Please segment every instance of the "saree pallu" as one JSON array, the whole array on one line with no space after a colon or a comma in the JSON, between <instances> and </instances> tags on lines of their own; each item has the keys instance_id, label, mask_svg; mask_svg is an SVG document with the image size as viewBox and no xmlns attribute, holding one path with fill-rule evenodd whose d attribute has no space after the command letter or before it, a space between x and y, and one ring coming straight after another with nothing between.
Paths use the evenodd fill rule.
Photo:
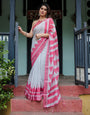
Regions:
<instances>
[{"instance_id":1,"label":"saree pallu","mask_svg":"<svg viewBox=\"0 0 90 115\"><path fill-rule=\"evenodd\" d=\"M43 107L50 107L55 105L58 104L61 98L61 94L60 94L58 85L59 75L59 62L58 45L57 33L56 30L55 25L52 18L48 18L43 21L39 21L34 25L32 29L33 31L33 35L34 35L32 40L31 57L31 61L32 67L29 76L28 81L25 88L25 93L24 91L26 98L28 98L30 100L36 100L38 101L42 99L43 96ZM35 35L38 33L49 33L49 38L41 38L37 40Z\"/></svg>"}]
</instances>

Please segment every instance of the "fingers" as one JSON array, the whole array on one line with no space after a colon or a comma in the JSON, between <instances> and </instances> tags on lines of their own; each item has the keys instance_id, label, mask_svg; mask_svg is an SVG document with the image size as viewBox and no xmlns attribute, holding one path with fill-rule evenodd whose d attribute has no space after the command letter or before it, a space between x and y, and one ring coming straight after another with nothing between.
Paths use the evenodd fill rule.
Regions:
<instances>
[{"instance_id":1,"label":"fingers","mask_svg":"<svg viewBox=\"0 0 90 115\"><path fill-rule=\"evenodd\" d=\"M40 37L40 34L36 34L36 38L39 39L40 39L41 35Z\"/></svg>"},{"instance_id":2,"label":"fingers","mask_svg":"<svg viewBox=\"0 0 90 115\"><path fill-rule=\"evenodd\" d=\"M37 39L37 34L35 35L36 37Z\"/></svg>"},{"instance_id":3,"label":"fingers","mask_svg":"<svg viewBox=\"0 0 90 115\"><path fill-rule=\"evenodd\" d=\"M36 38L39 39L39 35L37 34L36 33Z\"/></svg>"},{"instance_id":4,"label":"fingers","mask_svg":"<svg viewBox=\"0 0 90 115\"><path fill-rule=\"evenodd\" d=\"M21 28L19 25L18 27L19 31Z\"/></svg>"},{"instance_id":5,"label":"fingers","mask_svg":"<svg viewBox=\"0 0 90 115\"><path fill-rule=\"evenodd\" d=\"M18 27L19 33L20 31L21 33L22 29L19 25Z\"/></svg>"}]
</instances>

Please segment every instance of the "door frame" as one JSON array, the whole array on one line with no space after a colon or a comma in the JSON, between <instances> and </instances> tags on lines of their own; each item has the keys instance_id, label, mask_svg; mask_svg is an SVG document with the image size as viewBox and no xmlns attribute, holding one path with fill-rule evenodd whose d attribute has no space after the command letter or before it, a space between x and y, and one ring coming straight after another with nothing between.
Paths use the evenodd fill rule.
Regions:
<instances>
[{"instance_id":1,"label":"door frame","mask_svg":"<svg viewBox=\"0 0 90 115\"><path fill-rule=\"evenodd\" d=\"M58 39L59 55L59 60L60 64L59 62L60 69L59 73L62 74L63 72L63 62L62 64L63 58L63 53L62 40L63 42L62 37L62 17L61 19L57 19L56 22L57 23L56 26L57 33ZM31 67L31 48L32 40L27 38L27 74L29 74ZM51 9L57 10L61 10L62 12L62 0L60 1L58 0L54 2L57 3L58 6L55 8L55 3L53 8L52 4L53 6L52 2L51 2L47 0L47 2L50 6ZM27 3L27 10L35 10L33 0L28 0ZM27 28L27 32L29 32L30 31L33 20L28 20L27 18L27 26L28 24ZM39 0L37 1L41 3L42 0ZM61 2L59 5L58 2Z\"/></svg>"}]
</instances>

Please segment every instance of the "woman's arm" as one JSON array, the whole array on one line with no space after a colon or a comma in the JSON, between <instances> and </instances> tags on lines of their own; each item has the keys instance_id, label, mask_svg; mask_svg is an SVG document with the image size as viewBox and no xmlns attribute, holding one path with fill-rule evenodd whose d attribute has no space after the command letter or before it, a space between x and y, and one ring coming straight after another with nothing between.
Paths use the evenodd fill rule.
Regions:
<instances>
[{"instance_id":1,"label":"woman's arm","mask_svg":"<svg viewBox=\"0 0 90 115\"><path fill-rule=\"evenodd\" d=\"M26 37L31 38L33 37L33 35L32 28L31 31L28 33L22 30L23 29L19 26L18 25L18 29L20 33Z\"/></svg>"},{"instance_id":2,"label":"woman's arm","mask_svg":"<svg viewBox=\"0 0 90 115\"><path fill-rule=\"evenodd\" d=\"M38 33L40 34L36 34L36 38L38 39L42 37L49 38L49 34L47 33Z\"/></svg>"},{"instance_id":3,"label":"woman's arm","mask_svg":"<svg viewBox=\"0 0 90 115\"><path fill-rule=\"evenodd\" d=\"M26 32L22 30L22 29L19 25L18 28L19 32L25 36L25 37L32 38L33 36L33 32L31 27L31 29L29 33ZM32 23L32 27L33 27L36 21L35 21Z\"/></svg>"}]
</instances>

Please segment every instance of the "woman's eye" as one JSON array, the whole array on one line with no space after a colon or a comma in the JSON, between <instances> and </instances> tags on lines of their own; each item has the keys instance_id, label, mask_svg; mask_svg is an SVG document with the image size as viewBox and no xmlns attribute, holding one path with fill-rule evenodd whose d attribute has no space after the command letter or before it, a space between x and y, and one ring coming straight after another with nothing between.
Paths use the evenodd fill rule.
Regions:
<instances>
[{"instance_id":1,"label":"woman's eye","mask_svg":"<svg viewBox=\"0 0 90 115\"><path fill-rule=\"evenodd\" d=\"M47 11L47 9L41 8L41 10Z\"/></svg>"},{"instance_id":2,"label":"woman's eye","mask_svg":"<svg viewBox=\"0 0 90 115\"><path fill-rule=\"evenodd\" d=\"M47 11L47 9L43 9L46 11Z\"/></svg>"}]
</instances>

